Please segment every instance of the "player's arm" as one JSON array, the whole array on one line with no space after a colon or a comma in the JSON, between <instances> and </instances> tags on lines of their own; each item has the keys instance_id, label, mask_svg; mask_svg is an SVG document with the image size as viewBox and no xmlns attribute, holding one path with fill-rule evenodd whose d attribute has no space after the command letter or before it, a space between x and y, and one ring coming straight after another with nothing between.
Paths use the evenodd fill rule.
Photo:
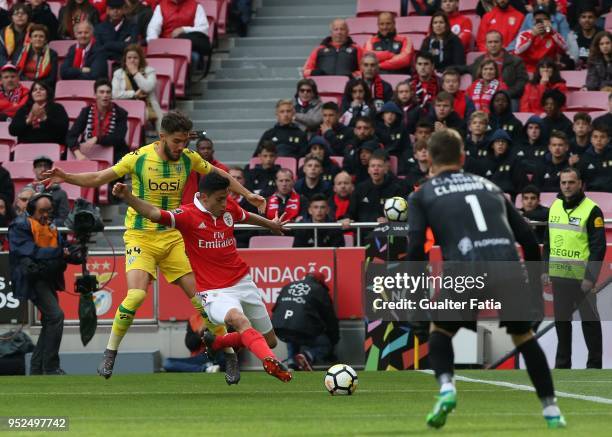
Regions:
<instances>
[{"instance_id":1,"label":"player's arm","mask_svg":"<svg viewBox=\"0 0 612 437\"><path fill-rule=\"evenodd\" d=\"M45 186L49 186L53 184L60 184L65 182L71 184L83 187L95 188L107 184L120 177L114 170L112 167L96 172L74 173L66 173L60 167L56 167L43 173L43 176L47 178L41 181Z\"/></svg>"},{"instance_id":2,"label":"player's arm","mask_svg":"<svg viewBox=\"0 0 612 437\"><path fill-rule=\"evenodd\" d=\"M160 222L162 214L160 209L133 195L126 184L120 183L116 183L113 187L112 192L114 196L123 200L138 213L144 217L156 223Z\"/></svg>"},{"instance_id":3,"label":"player's arm","mask_svg":"<svg viewBox=\"0 0 612 437\"><path fill-rule=\"evenodd\" d=\"M289 221L287 220L283 220L285 215L284 213L281 217L275 217L273 221L258 215L250 213L242 223L260 226L269 229L273 233L277 235L283 235L288 229L283 226Z\"/></svg>"}]
</instances>

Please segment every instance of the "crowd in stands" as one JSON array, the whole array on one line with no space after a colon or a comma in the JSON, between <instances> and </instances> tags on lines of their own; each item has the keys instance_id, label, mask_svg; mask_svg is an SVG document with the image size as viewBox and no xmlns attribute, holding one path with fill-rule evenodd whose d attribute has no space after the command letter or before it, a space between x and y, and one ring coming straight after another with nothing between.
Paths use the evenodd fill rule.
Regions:
<instances>
[{"instance_id":1,"label":"crowd in stands","mask_svg":"<svg viewBox=\"0 0 612 437\"><path fill-rule=\"evenodd\" d=\"M373 11L377 27L352 33L347 19L334 19L330 24L330 32L304 61L303 78L297 82L294 96L276 102L276 123L263 133L246 168L230 167L229 171L250 189L268 198L267 217L285 214L291 221L314 222L341 221L347 230L351 221L383 221L382 204L387 197L408 195L428 177L427 138L439 129L454 128L466 139L466 170L489 178L512 197L558 191L558 172L569 165L581 169L588 191L612 191L612 41L612 34L604 29L611 4L602 0L571 1L559 0L483 0L466 12L459 0L399 1L407 18L394 11ZM191 43L193 68L201 68L212 47L206 10L195 0L108 0L102 1L68 0L55 17L45 0L32 0L14 4L0 15L0 120L6 120L18 143L58 143L65 147L64 158L86 160L101 148L112 149L114 163L134 145L129 142L129 113L118 103L125 99L142 100L150 127L157 128L163 114L155 68L149 64L145 46L158 38L188 39ZM57 80L95 80L90 101L75 115L53 99ZM196 146L199 154L215 164L213 139L200 134ZM318 245L343 245L343 231L318 232ZM75 40L61 58L51 47L56 40ZM313 245L313 234L305 231L295 234L297 246ZM610 93L605 106L599 97L595 107L588 91ZM412 15L429 22L420 30L407 24ZM245 34L248 17L239 13L238 33ZM14 204L14 193L0 193L5 206ZM188 202L198 184L196 175L184 199ZM252 231L239 234L239 243L245 246ZM244 10L246 2L234 1L235 11ZM577 104L576 94L582 93L584 105Z\"/></svg>"}]
</instances>

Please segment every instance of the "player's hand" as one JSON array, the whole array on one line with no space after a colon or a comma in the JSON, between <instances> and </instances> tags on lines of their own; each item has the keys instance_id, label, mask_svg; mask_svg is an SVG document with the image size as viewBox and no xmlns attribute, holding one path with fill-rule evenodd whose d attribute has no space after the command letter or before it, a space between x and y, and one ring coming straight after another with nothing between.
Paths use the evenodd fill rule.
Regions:
<instances>
[{"instance_id":1,"label":"player's hand","mask_svg":"<svg viewBox=\"0 0 612 437\"><path fill-rule=\"evenodd\" d=\"M283 213L279 218L277 213L272 221L271 219L272 225L270 228L271 232L276 235L284 235L284 233L289 231L289 229L283 226L289 222L289 220L284 220L286 213Z\"/></svg>"},{"instance_id":2,"label":"player's hand","mask_svg":"<svg viewBox=\"0 0 612 437\"><path fill-rule=\"evenodd\" d=\"M42 173L42 176L46 178L40 182L47 188L54 184L60 184L64 182L66 177L66 173L60 168L55 167L55 168L46 171Z\"/></svg>"},{"instance_id":3,"label":"player's hand","mask_svg":"<svg viewBox=\"0 0 612 437\"><path fill-rule=\"evenodd\" d=\"M583 279L581 283L581 288L582 292L586 294L592 291L594 287L594 283L592 281L585 279Z\"/></svg>"},{"instance_id":4,"label":"player's hand","mask_svg":"<svg viewBox=\"0 0 612 437\"><path fill-rule=\"evenodd\" d=\"M250 193L250 194L246 196L247 201L254 206L257 207L258 211L263 214L265 212L266 206L266 202L265 198L260 195L252 193Z\"/></svg>"},{"instance_id":5,"label":"player's hand","mask_svg":"<svg viewBox=\"0 0 612 437\"><path fill-rule=\"evenodd\" d=\"M120 199L125 199L125 198L129 192L128 186L125 184L118 182L113 186L112 193L115 197L116 197Z\"/></svg>"}]
</instances>

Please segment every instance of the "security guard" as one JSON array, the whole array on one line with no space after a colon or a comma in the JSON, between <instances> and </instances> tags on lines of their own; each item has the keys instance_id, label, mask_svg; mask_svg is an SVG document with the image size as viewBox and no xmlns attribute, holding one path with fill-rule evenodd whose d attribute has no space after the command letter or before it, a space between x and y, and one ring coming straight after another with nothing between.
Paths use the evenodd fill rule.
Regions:
<instances>
[{"instance_id":1,"label":"security guard","mask_svg":"<svg viewBox=\"0 0 612 437\"><path fill-rule=\"evenodd\" d=\"M544 259L549 261L548 275L552 280L554 299L555 324L558 340L558 346L556 356L556 368L571 368L572 314L578 308L582 321L582 328L588 352L587 368L602 368L602 330L593 290L600 271L606 248L604 218L601 210L595 202L585 196L580 172L574 168L566 168L560 172L560 193L550 208L548 218L548 237L544 241Z\"/></svg>"}]
</instances>

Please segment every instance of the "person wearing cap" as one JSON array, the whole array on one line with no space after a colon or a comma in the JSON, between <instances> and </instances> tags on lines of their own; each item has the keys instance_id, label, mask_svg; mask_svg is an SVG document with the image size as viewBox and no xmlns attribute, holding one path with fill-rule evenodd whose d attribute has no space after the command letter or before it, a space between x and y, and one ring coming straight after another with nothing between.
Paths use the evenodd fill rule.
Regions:
<instances>
[{"instance_id":1,"label":"person wearing cap","mask_svg":"<svg viewBox=\"0 0 612 437\"><path fill-rule=\"evenodd\" d=\"M16 64L21 54L28 39L28 27L30 23L31 10L30 6L24 3L15 3L11 8L9 12L11 17L11 24L0 30L0 65L4 65L8 62Z\"/></svg>"},{"instance_id":2,"label":"person wearing cap","mask_svg":"<svg viewBox=\"0 0 612 437\"><path fill-rule=\"evenodd\" d=\"M532 9L534 10L526 15L519 32L519 34L523 32L534 28L535 24L535 14L537 11L544 10L548 12L550 19L552 29L560 33L566 42L567 41L570 33L570 27L566 15L559 11L558 8L557 1L553 0L532 0ZM514 50L517 41L516 39L508 48L510 50Z\"/></svg>"},{"instance_id":3,"label":"person wearing cap","mask_svg":"<svg viewBox=\"0 0 612 437\"><path fill-rule=\"evenodd\" d=\"M518 34L515 52L517 56L521 57L525 64L527 72L533 74L536 70L538 61L544 58L549 58L558 61L561 55L567 54L568 48L567 43L561 34L553 28L550 13L546 8L540 6L533 11L534 23L533 28L524 31Z\"/></svg>"},{"instance_id":4,"label":"person wearing cap","mask_svg":"<svg viewBox=\"0 0 612 437\"><path fill-rule=\"evenodd\" d=\"M107 55L100 43L97 42L93 36L94 29L92 24L87 21L82 21L74 25L76 43L69 48L68 53L61 66L60 71L61 80L95 80L101 78L107 77Z\"/></svg>"},{"instance_id":5,"label":"person wearing cap","mask_svg":"<svg viewBox=\"0 0 612 437\"><path fill-rule=\"evenodd\" d=\"M1 80L0 89L0 121L5 121L9 118L14 117L19 108L25 105L28 99L29 91L26 87L20 84L17 67L12 64L8 63L0 68L0 76Z\"/></svg>"},{"instance_id":6,"label":"person wearing cap","mask_svg":"<svg viewBox=\"0 0 612 437\"><path fill-rule=\"evenodd\" d=\"M309 140L307 155L311 155L317 158L322 162L323 169L322 180L332 183L335 176L341 169L335 160L331 159L332 151L326 140L321 136L316 135L312 137L310 141ZM298 178L302 178L304 175L303 166L298 169Z\"/></svg>"},{"instance_id":7,"label":"person wearing cap","mask_svg":"<svg viewBox=\"0 0 612 437\"><path fill-rule=\"evenodd\" d=\"M67 193L63 190L59 184L53 184L47 187L41 181L46 178L42 176L42 173L53 168L53 160L45 155L40 155L34 159L33 163L34 181L26 186L27 188L31 188L35 194L45 193L51 196L53 207L53 223L57 226L63 226L65 220L70 212L70 208Z\"/></svg>"},{"instance_id":8,"label":"person wearing cap","mask_svg":"<svg viewBox=\"0 0 612 437\"><path fill-rule=\"evenodd\" d=\"M138 43L138 30L135 23L125 17L125 0L106 0L107 12L106 19L95 26L95 39L105 51L109 59L116 62L120 62L125 50L128 45Z\"/></svg>"},{"instance_id":9,"label":"person wearing cap","mask_svg":"<svg viewBox=\"0 0 612 437\"><path fill-rule=\"evenodd\" d=\"M29 94L29 98L26 104L17 111L9 126L9 133L17 138L17 143L50 143L65 144L69 123L69 118L63 106L53 100L53 90L46 82L39 80L35 80L32 85Z\"/></svg>"}]
</instances>

